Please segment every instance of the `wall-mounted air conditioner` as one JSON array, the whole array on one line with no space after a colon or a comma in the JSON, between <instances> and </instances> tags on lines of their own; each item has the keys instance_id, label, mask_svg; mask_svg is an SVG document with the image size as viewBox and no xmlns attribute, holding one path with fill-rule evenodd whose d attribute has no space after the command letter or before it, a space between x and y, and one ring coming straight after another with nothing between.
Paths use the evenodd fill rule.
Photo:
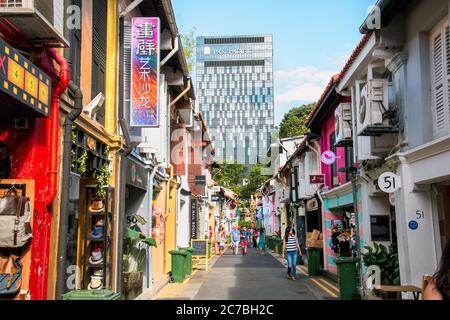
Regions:
<instances>
[{"instance_id":1,"label":"wall-mounted air conditioner","mask_svg":"<svg viewBox=\"0 0 450 320\"><path fill-rule=\"evenodd\" d=\"M368 81L361 91L360 99L357 105L357 127L358 135L363 136L376 136L385 133L394 133L394 130L390 124L388 118L384 116L389 110L388 81L384 79L374 79Z\"/></svg>"},{"instance_id":2,"label":"wall-mounted air conditioner","mask_svg":"<svg viewBox=\"0 0 450 320\"><path fill-rule=\"evenodd\" d=\"M335 112L335 124L336 142L336 146L344 146L352 144L352 118L351 103L341 103L337 108Z\"/></svg>"},{"instance_id":3,"label":"wall-mounted air conditioner","mask_svg":"<svg viewBox=\"0 0 450 320\"><path fill-rule=\"evenodd\" d=\"M0 18L6 18L16 26L27 38L27 40L36 45L41 45L57 47L68 47L69 43L64 37L64 0L0 0Z\"/></svg>"}]
</instances>

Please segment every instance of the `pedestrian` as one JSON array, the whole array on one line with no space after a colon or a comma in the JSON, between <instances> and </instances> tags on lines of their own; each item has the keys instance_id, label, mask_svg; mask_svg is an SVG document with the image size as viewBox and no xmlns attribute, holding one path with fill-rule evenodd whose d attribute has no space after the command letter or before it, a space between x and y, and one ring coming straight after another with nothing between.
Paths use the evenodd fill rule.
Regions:
<instances>
[{"instance_id":1,"label":"pedestrian","mask_svg":"<svg viewBox=\"0 0 450 320\"><path fill-rule=\"evenodd\" d=\"M234 229L231 234L232 242L232 247L234 255L237 255L240 241L241 235L240 231L237 225L234 228Z\"/></svg>"},{"instance_id":2,"label":"pedestrian","mask_svg":"<svg viewBox=\"0 0 450 320\"><path fill-rule=\"evenodd\" d=\"M264 255L265 251L265 232L264 228L259 229L258 242L259 253L263 255Z\"/></svg>"},{"instance_id":3,"label":"pedestrian","mask_svg":"<svg viewBox=\"0 0 450 320\"><path fill-rule=\"evenodd\" d=\"M258 234L259 236L258 230L256 227L253 233L253 247L257 249L258 247Z\"/></svg>"},{"instance_id":4,"label":"pedestrian","mask_svg":"<svg viewBox=\"0 0 450 320\"><path fill-rule=\"evenodd\" d=\"M450 301L450 238L446 245L440 261L439 267L437 271L433 276L431 281L426 288L424 294L424 300L441 300Z\"/></svg>"},{"instance_id":5,"label":"pedestrian","mask_svg":"<svg viewBox=\"0 0 450 320\"><path fill-rule=\"evenodd\" d=\"M225 231L223 227L221 227L219 233L219 252L220 256L222 256L224 252L226 241L226 236Z\"/></svg>"},{"instance_id":6,"label":"pedestrian","mask_svg":"<svg viewBox=\"0 0 450 320\"><path fill-rule=\"evenodd\" d=\"M282 257L287 259L288 267L288 279L296 280L296 270L297 260L299 253L301 256L301 251L297 237L295 235L295 229L292 228L286 231L285 236L283 240L283 250Z\"/></svg>"},{"instance_id":7,"label":"pedestrian","mask_svg":"<svg viewBox=\"0 0 450 320\"><path fill-rule=\"evenodd\" d=\"M246 227L244 227L242 228L241 237L241 243L242 247L243 255L246 255L248 246L247 230Z\"/></svg>"}]
</instances>

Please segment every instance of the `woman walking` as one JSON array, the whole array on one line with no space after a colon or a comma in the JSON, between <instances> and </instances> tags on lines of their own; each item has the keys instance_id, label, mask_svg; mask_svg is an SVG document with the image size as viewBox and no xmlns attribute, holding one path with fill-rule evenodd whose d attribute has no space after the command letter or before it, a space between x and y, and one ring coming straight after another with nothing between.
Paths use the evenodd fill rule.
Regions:
<instances>
[{"instance_id":1,"label":"woman walking","mask_svg":"<svg viewBox=\"0 0 450 320\"><path fill-rule=\"evenodd\" d=\"M442 256L438 271L434 275L431 281L426 288L424 294L424 300L441 300L450 301L450 240L448 240Z\"/></svg>"},{"instance_id":2,"label":"woman walking","mask_svg":"<svg viewBox=\"0 0 450 320\"><path fill-rule=\"evenodd\" d=\"M264 228L261 228L259 232L258 246L260 254L264 255L265 251L265 232Z\"/></svg>"},{"instance_id":3,"label":"woman walking","mask_svg":"<svg viewBox=\"0 0 450 320\"><path fill-rule=\"evenodd\" d=\"M298 241L297 237L295 235L295 231L292 227L291 229L287 230L285 236L283 240L283 252L282 257L286 257L288 264L288 279L296 280L296 270L297 260L299 253L301 256L301 250Z\"/></svg>"}]
</instances>

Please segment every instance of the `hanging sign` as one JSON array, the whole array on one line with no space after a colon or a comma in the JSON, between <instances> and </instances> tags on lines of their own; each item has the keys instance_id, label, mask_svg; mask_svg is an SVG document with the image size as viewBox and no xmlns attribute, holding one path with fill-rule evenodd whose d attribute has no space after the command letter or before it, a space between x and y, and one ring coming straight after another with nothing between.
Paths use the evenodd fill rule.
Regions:
<instances>
[{"instance_id":1,"label":"hanging sign","mask_svg":"<svg viewBox=\"0 0 450 320\"><path fill-rule=\"evenodd\" d=\"M419 225L417 221L413 220L409 222L408 225L409 228L414 231L418 229Z\"/></svg>"},{"instance_id":2,"label":"hanging sign","mask_svg":"<svg viewBox=\"0 0 450 320\"><path fill-rule=\"evenodd\" d=\"M32 109L40 115L48 117L50 113L51 81L48 75L47 75L22 55L15 49L11 47L4 41L0 38L0 90L8 94Z\"/></svg>"},{"instance_id":3,"label":"hanging sign","mask_svg":"<svg viewBox=\"0 0 450 320\"><path fill-rule=\"evenodd\" d=\"M310 184L324 184L325 182L325 175L310 175Z\"/></svg>"},{"instance_id":4,"label":"hanging sign","mask_svg":"<svg viewBox=\"0 0 450 320\"><path fill-rule=\"evenodd\" d=\"M381 191L385 192L386 193L393 193L397 191L401 186L401 181L400 177L395 174L390 172L386 172L381 175L378 180L378 185Z\"/></svg>"},{"instance_id":5,"label":"hanging sign","mask_svg":"<svg viewBox=\"0 0 450 320\"><path fill-rule=\"evenodd\" d=\"M322 162L327 165L331 165L331 164L335 163L336 159L336 154L332 151L328 150L323 153L321 157Z\"/></svg>"},{"instance_id":6,"label":"hanging sign","mask_svg":"<svg viewBox=\"0 0 450 320\"><path fill-rule=\"evenodd\" d=\"M198 204L196 199L192 198L191 199L190 215L191 225L191 229L190 231L191 235L191 239L196 239L197 237L197 228L198 208Z\"/></svg>"},{"instance_id":7,"label":"hanging sign","mask_svg":"<svg viewBox=\"0 0 450 320\"><path fill-rule=\"evenodd\" d=\"M159 120L158 100L160 65L160 43L159 39L160 33L160 22L159 18L140 17L132 19L132 29L131 80L130 125L133 127L159 127Z\"/></svg>"}]
</instances>

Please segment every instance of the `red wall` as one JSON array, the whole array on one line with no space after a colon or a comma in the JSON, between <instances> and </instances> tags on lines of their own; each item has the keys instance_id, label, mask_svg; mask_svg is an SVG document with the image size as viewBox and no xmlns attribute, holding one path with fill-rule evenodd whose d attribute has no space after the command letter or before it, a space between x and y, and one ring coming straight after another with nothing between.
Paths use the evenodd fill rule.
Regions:
<instances>
[{"instance_id":1,"label":"red wall","mask_svg":"<svg viewBox=\"0 0 450 320\"><path fill-rule=\"evenodd\" d=\"M331 149L330 138L335 131L335 112L337 105L329 109L328 115L322 125L322 128L320 140L321 153ZM346 167L346 155L345 148L341 147L337 147L336 152L337 160L336 160L338 176L341 184L345 184L347 181L345 173L340 173L338 169ZM328 188L331 189L333 188L332 175L332 166L321 163L321 168L322 172L325 176L325 183ZM350 98L341 99L341 102L350 102Z\"/></svg>"},{"instance_id":2,"label":"red wall","mask_svg":"<svg viewBox=\"0 0 450 320\"><path fill-rule=\"evenodd\" d=\"M24 111L25 106L13 102L11 106L2 110L2 115L0 118L0 140L6 144L11 158L11 179L18 179L35 180L35 195L33 223L32 230L33 234L31 255L32 259L30 274L30 290L32 299L46 299L47 291L47 276L49 253L49 240L50 234L51 212L45 205L45 198L47 190L47 171L50 151L50 147L47 143L49 120L44 118L36 118ZM14 119L18 116L26 115L29 120L29 128L25 130L18 130L14 128ZM2 99L11 100L4 94L0 94Z\"/></svg>"}]
</instances>

